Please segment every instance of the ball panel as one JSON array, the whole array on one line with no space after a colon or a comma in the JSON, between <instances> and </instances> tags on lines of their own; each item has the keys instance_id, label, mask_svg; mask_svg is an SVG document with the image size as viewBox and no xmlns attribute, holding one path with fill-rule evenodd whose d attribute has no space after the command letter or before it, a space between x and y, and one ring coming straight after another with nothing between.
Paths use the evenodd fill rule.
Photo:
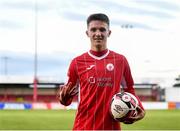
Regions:
<instances>
[{"instance_id":1,"label":"ball panel","mask_svg":"<svg viewBox=\"0 0 180 131\"><path fill-rule=\"evenodd\" d=\"M126 92L125 93L131 97L131 101L130 102L134 107L135 109L139 104L139 103L137 99L133 94Z\"/></svg>"},{"instance_id":2,"label":"ball panel","mask_svg":"<svg viewBox=\"0 0 180 131\"><path fill-rule=\"evenodd\" d=\"M128 112L129 107L126 105L127 104L122 101L118 99L114 99L114 100L111 106L111 112L115 119L116 118L120 118L127 114Z\"/></svg>"}]
</instances>

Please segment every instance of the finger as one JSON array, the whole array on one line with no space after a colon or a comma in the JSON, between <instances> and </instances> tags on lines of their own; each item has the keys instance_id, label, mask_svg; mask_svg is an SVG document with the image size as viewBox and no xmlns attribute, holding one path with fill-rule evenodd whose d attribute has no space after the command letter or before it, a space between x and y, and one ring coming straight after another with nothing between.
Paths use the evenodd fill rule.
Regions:
<instances>
[{"instance_id":1,"label":"finger","mask_svg":"<svg viewBox=\"0 0 180 131\"><path fill-rule=\"evenodd\" d=\"M144 112L144 111L139 105L137 109L136 109L138 114L140 114Z\"/></svg>"},{"instance_id":2,"label":"finger","mask_svg":"<svg viewBox=\"0 0 180 131\"><path fill-rule=\"evenodd\" d=\"M62 89L61 94L61 98L66 101L67 100L71 97L71 94L74 88L72 86L72 82L70 82L66 85L64 85L64 87Z\"/></svg>"},{"instance_id":3,"label":"finger","mask_svg":"<svg viewBox=\"0 0 180 131\"><path fill-rule=\"evenodd\" d=\"M61 85L59 89L59 94L61 98L65 98L64 97L66 94L66 86L65 85Z\"/></svg>"},{"instance_id":4,"label":"finger","mask_svg":"<svg viewBox=\"0 0 180 131\"><path fill-rule=\"evenodd\" d=\"M72 86L72 82L70 82L66 85L66 89L65 94L68 94L66 95L71 96L71 94L74 90L74 87Z\"/></svg>"},{"instance_id":5,"label":"finger","mask_svg":"<svg viewBox=\"0 0 180 131\"><path fill-rule=\"evenodd\" d=\"M65 84L65 89L64 93L68 95L69 95L70 91L71 93L72 86L72 82L69 82L66 86Z\"/></svg>"},{"instance_id":6,"label":"finger","mask_svg":"<svg viewBox=\"0 0 180 131\"><path fill-rule=\"evenodd\" d=\"M70 94L71 96L75 94L78 90L77 91L77 86L74 86L74 88L73 86L69 92L69 96Z\"/></svg>"},{"instance_id":7,"label":"finger","mask_svg":"<svg viewBox=\"0 0 180 131\"><path fill-rule=\"evenodd\" d=\"M77 95L79 91L77 89L75 90L71 93L71 96L73 96Z\"/></svg>"},{"instance_id":8,"label":"finger","mask_svg":"<svg viewBox=\"0 0 180 131\"><path fill-rule=\"evenodd\" d=\"M135 120L139 117L137 116L130 116L129 119L134 120Z\"/></svg>"},{"instance_id":9,"label":"finger","mask_svg":"<svg viewBox=\"0 0 180 131\"><path fill-rule=\"evenodd\" d=\"M135 122L135 120L130 118L125 118L122 122L125 124L131 124Z\"/></svg>"},{"instance_id":10,"label":"finger","mask_svg":"<svg viewBox=\"0 0 180 131\"><path fill-rule=\"evenodd\" d=\"M66 86L67 90L69 91L72 87L72 82L69 82Z\"/></svg>"},{"instance_id":11,"label":"finger","mask_svg":"<svg viewBox=\"0 0 180 131\"><path fill-rule=\"evenodd\" d=\"M128 118L136 121L142 118L142 114L140 113L139 113L135 116L131 116Z\"/></svg>"},{"instance_id":12,"label":"finger","mask_svg":"<svg viewBox=\"0 0 180 131\"><path fill-rule=\"evenodd\" d=\"M56 95L59 99L60 93L62 90L62 89L61 85L60 85Z\"/></svg>"},{"instance_id":13,"label":"finger","mask_svg":"<svg viewBox=\"0 0 180 131\"><path fill-rule=\"evenodd\" d=\"M67 85L68 87L68 93L70 96L74 96L78 94L78 90L76 85L74 86L72 86L72 82L71 82Z\"/></svg>"},{"instance_id":14,"label":"finger","mask_svg":"<svg viewBox=\"0 0 180 131\"><path fill-rule=\"evenodd\" d=\"M125 121L122 123L127 124L131 124L135 122L131 121Z\"/></svg>"}]
</instances>

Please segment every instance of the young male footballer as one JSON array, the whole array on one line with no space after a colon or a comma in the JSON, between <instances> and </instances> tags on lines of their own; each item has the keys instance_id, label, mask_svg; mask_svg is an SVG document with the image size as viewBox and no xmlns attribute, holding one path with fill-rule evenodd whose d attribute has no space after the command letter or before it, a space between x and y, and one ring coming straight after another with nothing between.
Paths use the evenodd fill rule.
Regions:
<instances>
[{"instance_id":1,"label":"young male footballer","mask_svg":"<svg viewBox=\"0 0 180 131\"><path fill-rule=\"evenodd\" d=\"M79 102L77 111L74 123L73 130L121 130L120 123L113 119L109 112L110 103L113 95L119 92L123 91L131 93L135 95L135 91L133 87L134 84L129 65L127 59L122 55L108 49L107 46L107 38L111 35L110 24L109 19L107 15L100 13L95 14L91 14L87 19L87 29L86 33L90 40L90 50L75 58L71 62L68 72L68 80L66 84L61 87L58 96L60 103L67 106L71 103L74 96L78 93L79 97ZM138 112L136 116L131 116L121 121L125 123L129 124L133 123L138 120L142 119L145 115L144 109L139 99L139 105L137 109ZM114 44L119 44L118 42Z\"/></svg>"}]
</instances>

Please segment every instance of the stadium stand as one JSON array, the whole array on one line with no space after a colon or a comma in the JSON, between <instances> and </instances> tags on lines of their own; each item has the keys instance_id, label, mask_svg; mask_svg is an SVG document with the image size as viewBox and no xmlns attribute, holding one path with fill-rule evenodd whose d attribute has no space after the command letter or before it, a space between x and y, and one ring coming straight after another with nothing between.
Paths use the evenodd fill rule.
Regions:
<instances>
[{"instance_id":1,"label":"stadium stand","mask_svg":"<svg viewBox=\"0 0 180 131\"><path fill-rule=\"evenodd\" d=\"M33 102L33 83L0 83L0 102ZM144 101L164 101L164 90L160 88L160 86L156 84L135 84L135 89L137 94L143 102ZM57 102L56 94L58 89L60 88L58 87L64 83L48 83L42 82L44 83L38 83L37 98L37 102ZM75 97L73 101L77 101L79 97Z\"/></svg>"},{"instance_id":2,"label":"stadium stand","mask_svg":"<svg viewBox=\"0 0 180 131\"><path fill-rule=\"evenodd\" d=\"M0 83L0 102L32 102L33 100L33 83ZM56 97L56 93L60 85L64 83L39 83L38 86L38 94L37 101L40 102L52 102L57 101Z\"/></svg>"}]
</instances>

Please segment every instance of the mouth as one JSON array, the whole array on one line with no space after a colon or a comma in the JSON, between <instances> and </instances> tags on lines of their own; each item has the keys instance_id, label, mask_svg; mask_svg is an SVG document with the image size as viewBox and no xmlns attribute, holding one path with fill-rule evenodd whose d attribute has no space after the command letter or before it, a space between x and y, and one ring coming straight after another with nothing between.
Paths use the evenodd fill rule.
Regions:
<instances>
[{"instance_id":1,"label":"mouth","mask_svg":"<svg viewBox=\"0 0 180 131\"><path fill-rule=\"evenodd\" d=\"M100 39L95 39L94 41L97 43L101 43L103 41Z\"/></svg>"},{"instance_id":2,"label":"mouth","mask_svg":"<svg viewBox=\"0 0 180 131\"><path fill-rule=\"evenodd\" d=\"M104 39L102 38L94 38L95 41L102 41Z\"/></svg>"}]
</instances>

